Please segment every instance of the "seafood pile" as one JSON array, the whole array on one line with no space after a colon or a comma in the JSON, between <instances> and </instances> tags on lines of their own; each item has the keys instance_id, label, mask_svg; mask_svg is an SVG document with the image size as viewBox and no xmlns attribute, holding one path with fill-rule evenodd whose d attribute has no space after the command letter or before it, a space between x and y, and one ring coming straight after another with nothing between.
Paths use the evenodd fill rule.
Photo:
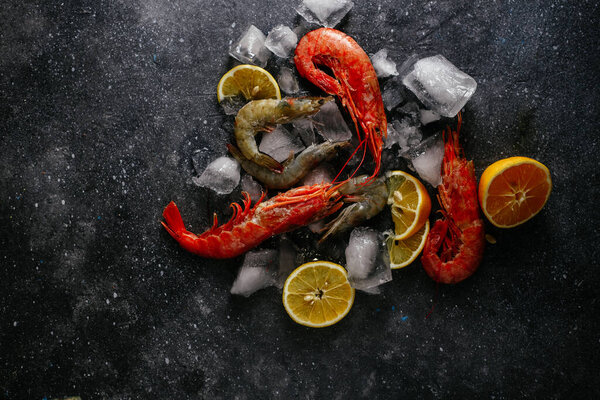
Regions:
<instances>
[{"instance_id":1,"label":"seafood pile","mask_svg":"<svg viewBox=\"0 0 600 400\"><path fill-rule=\"evenodd\" d=\"M226 148L245 172L261 183L264 190L253 206L249 193L243 192L243 204L232 203L233 216L226 224L219 225L215 213L212 227L202 234L194 234L186 229L177 206L172 202L164 209L162 226L185 250L206 258L233 258L244 254L271 237L313 224L334 215L333 219L321 224L320 243L362 224L380 213L394 196L382 170L385 166L382 155L388 132L388 121L379 82L379 77L399 75L394 64L387 59L387 51L381 51L375 56L385 63L374 68L369 56L353 38L335 28L323 27L308 32L298 41L289 38L272 52L284 58L288 50L294 49L293 61L299 76L314 85L319 92L312 96L258 99L247 101L237 110L231 143ZM458 140L462 121L460 110L475 90L475 81L439 56L436 60L420 59L405 75L403 82L429 109L440 103L440 92L422 70L441 58L441 64L435 64L435 79L442 80L447 72L458 78L469 93L461 93L460 102L439 112L428 110L424 115L431 120L457 116L456 129L447 128L443 133L443 152L440 156L441 167L437 167L441 183L437 188L441 216L424 235L421 262L427 274L438 283L455 284L471 276L482 262L485 240L484 224L479 207L477 182L472 161L467 161ZM337 102L352 122L355 134L354 146L348 141L312 143L297 155L291 152L285 161L260 151L255 135L272 132L279 126L312 117L326 105ZM322 162L336 160L344 163L333 180L309 185L296 186ZM365 174L358 176L369 153L373 167ZM278 25L277 34L288 31L295 36L289 28ZM243 59L247 62L266 64L262 55L260 60ZM341 153L351 153L348 158L340 159ZM278 193L267 199L272 192Z\"/></svg>"}]
</instances>

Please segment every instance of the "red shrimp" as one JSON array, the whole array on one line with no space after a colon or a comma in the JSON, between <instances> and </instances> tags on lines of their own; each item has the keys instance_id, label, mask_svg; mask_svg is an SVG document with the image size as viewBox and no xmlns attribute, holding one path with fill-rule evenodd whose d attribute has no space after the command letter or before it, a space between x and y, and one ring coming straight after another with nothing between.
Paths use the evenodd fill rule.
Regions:
<instances>
[{"instance_id":1,"label":"red shrimp","mask_svg":"<svg viewBox=\"0 0 600 400\"><path fill-rule=\"evenodd\" d=\"M442 207L442 219L438 219L430 231L426 241L421 259L422 265L429 276L437 282L449 284L457 283L469 277L475 272L482 260L485 242L484 225L480 215L477 193L477 184L472 161L465 160L463 151L459 144L459 134L462 118L459 112L456 132L452 132L448 126L445 136L445 152L442 167L442 184L438 186L438 199Z\"/></svg>"},{"instance_id":2,"label":"red shrimp","mask_svg":"<svg viewBox=\"0 0 600 400\"><path fill-rule=\"evenodd\" d=\"M387 135L387 122L377 76L369 57L361 47L349 36L337 30L329 28L320 28L307 33L299 42L296 48L294 61L299 74L329 94L336 95L348 111L354 123L361 145L365 142L375 161L375 168L372 178L378 175L380 169L383 140ZM320 64L332 70L334 77L318 68ZM358 125L363 129L365 137L363 142Z\"/></svg>"},{"instance_id":3,"label":"red shrimp","mask_svg":"<svg viewBox=\"0 0 600 400\"><path fill-rule=\"evenodd\" d=\"M318 184L310 186L304 186L292 189L263 202L264 194L254 206L250 207L251 202L250 196L244 192L243 208L240 204L232 203L233 215L229 221L219 227L215 213L213 225L210 229L199 235L193 233L186 230L180 213L174 202L169 203L163 212L163 216L165 220L162 224L170 234L185 250L206 258L232 258L240 255L255 247L272 236L304 226L323 218L337 211L342 205L341 199L342 195L330 184Z\"/></svg>"}]
</instances>

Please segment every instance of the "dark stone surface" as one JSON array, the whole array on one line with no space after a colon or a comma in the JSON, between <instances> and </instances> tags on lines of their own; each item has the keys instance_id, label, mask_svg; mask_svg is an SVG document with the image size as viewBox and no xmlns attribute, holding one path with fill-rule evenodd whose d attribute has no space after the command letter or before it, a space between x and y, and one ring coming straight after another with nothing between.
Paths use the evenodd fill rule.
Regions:
<instances>
[{"instance_id":1,"label":"dark stone surface","mask_svg":"<svg viewBox=\"0 0 600 400\"><path fill-rule=\"evenodd\" d=\"M531 156L545 163L552 173L554 191L544 211L523 226L509 230L488 229L498 242L487 247L483 263L475 275L457 286L436 286L418 264L394 273L394 278L376 297L358 293L351 314L332 328L316 330L298 326L285 314L277 288L265 289L246 299L228 293L242 259L226 262L201 259L185 252L160 228L161 210L171 200L176 200L192 230L203 231L213 210L226 214L225 202L239 200L239 191L222 197L191 184L193 151L203 149L207 162L223 154L231 133L216 101L215 90L219 77L235 63L227 55L228 45L251 22L265 32L279 23L294 26L301 21L292 8L298 1L141 1L6 1L0 7L0 204L0 399L58 398L72 394L90 398L598 398L600 337L598 291L599 194L598 153L600 55L597 2L545 1L383 1L356 5L338 28L353 36L369 54L388 47L391 57L400 63L413 53L440 52L478 81L478 90L466 107L463 142L467 156L474 160L478 176L494 160L513 155ZM272 57L268 69L276 73L278 65ZM302 230L295 237L313 237Z\"/></svg>"}]
</instances>

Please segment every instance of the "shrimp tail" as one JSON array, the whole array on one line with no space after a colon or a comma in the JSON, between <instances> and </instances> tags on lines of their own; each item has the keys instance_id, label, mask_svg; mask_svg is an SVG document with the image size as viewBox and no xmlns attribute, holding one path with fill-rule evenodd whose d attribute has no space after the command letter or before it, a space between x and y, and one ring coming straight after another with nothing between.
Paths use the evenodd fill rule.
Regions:
<instances>
[{"instance_id":1,"label":"shrimp tail","mask_svg":"<svg viewBox=\"0 0 600 400\"><path fill-rule=\"evenodd\" d=\"M167 223L161 221L161 223L170 235L185 249L190 252L198 254L198 252L202 249L203 241L199 236L185 229L184 223L180 213L175 203L172 200L167 206L163 212L163 217Z\"/></svg>"},{"instance_id":2,"label":"shrimp tail","mask_svg":"<svg viewBox=\"0 0 600 400\"><path fill-rule=\"evenodd\" d=\"M248 161L248 160L237 147L233 145L228 143L226 146L231 155L240 163L244 161Z\"/></svg>"},{"instance_id":3,"label":"shrimp tail","mask_svg":"<svg viewBox=\"0 0 600 400\"><path fill-rule=\"evenodd\" d=\"M184 222L178 209L175 203L172 200L163 211L163 217L167 223L160 221L167 231L174 239L179 240L185 230Z\"/></svg>"},{"instance_id":4,"label":"shrimp tail","mask_svg":"<svg viewBox=\"0 0 600 400\"><path fill-rule=\"evenodd\" d=\"M283 165L268 155L263 153L257 153L252 161L259 165L267 168L275 172L281 173L285 167Z\"/></svg>"}]
</instances>

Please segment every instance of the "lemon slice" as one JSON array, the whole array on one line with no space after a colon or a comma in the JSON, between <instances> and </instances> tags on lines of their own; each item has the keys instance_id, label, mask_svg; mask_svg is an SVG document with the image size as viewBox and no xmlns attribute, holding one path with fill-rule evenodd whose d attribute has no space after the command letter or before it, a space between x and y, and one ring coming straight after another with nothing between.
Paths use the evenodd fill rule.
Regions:
<instances>
[{"instance_id":1,"label":"lemon slice","mask_svg":"<svg viewBox=\"0 0 600 400\"><path fill-rule=\"evenodd\" d=\"M253 65L243 64L233 68L223 75L218 84L217 91L217 95L219 103L226 99L241 96L247 101L259 99L266 99L270 98L281 99L280 89L276 81L271 74L262 68Z\"/></svg>"},{"instance_id":2,"label":"lemon slice","mask_svg":"<svg viewBox=\"0 0 600 400\"><path fill-rule=\"evenodd\" d=\"M390 263L391 269L399 269L407 266L413 262L416 259L423 249L429 232L430 226L428 219L424 226L416 233L408 238L403 240L399 240L393 234L388 238L386 243L390 259Z\"/></svg>"},{"instance_id":3,"label":"lemon slice","mask_svg":"<svg viewBox=\"0 0 600 400\"><path fill-rule=\"evenodd\" d=\"M391 171L386 174L389 195L388 202L391 206L392 217L395 227L396 240L403 240L408 238L413 235L422 228L428 219L431 209L431 199L425 187L418 179L403 171Z\"/></svg>"},{"instance_id":4,"label":"lemon slice","mask_svg":"<svg viewBox=\"0 0 600 400\"><path fill-rule=\"evenodd\" d=\"M307 327L327 327L336 323L346 316L353 304L355 293L355 289L351 287L348 281L346 270L340 265L325 261L316 261L302 264L290 274L283 287L283 304L287 313L296 322Z\"/></svg>"},{"instance_id":5,"label":"lemon slice","mask_svg":"<svg viewBox=\"0 0 600 400\"><path fill-rule=\"evenodd\" d=\"M552 183L550 173L547 167L541 163L533 159L525 157L510 157L496 162L487 167L481 176L478 193L482 211L493 225L500 228L509 228L520 225L535 216L545 205L549 197L552 187Z\"/></svg>"}]
</instances>

